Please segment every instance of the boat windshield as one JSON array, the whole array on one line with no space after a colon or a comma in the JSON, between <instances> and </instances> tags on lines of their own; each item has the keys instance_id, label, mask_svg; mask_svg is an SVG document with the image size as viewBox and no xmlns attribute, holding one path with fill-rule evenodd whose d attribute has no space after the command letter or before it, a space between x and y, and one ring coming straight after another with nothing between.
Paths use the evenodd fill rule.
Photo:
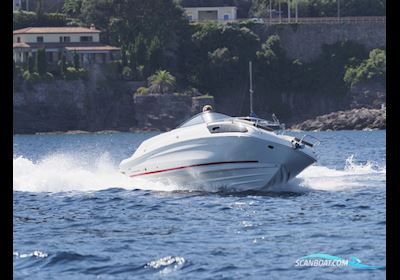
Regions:
<instances>
[{"instance_id":1,"label":"boat windshield","mask_svg":"<svg viewBox=\"0 0 400 280\"><path fill-rule=\"evenodd\" d=\"M203 123L206 123L229 118L231 117L220 113L212 112L203 112L194 116L179 126L177 127L186 127Z\"/></svg>"}]
</instances>

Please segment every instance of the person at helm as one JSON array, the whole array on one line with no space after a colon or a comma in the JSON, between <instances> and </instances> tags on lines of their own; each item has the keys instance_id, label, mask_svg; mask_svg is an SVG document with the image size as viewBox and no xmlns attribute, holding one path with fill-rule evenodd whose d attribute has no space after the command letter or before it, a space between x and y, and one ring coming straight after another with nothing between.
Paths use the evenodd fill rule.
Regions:
<instances>
[{"instance_id":1,"label":"person at helm","mask_svg":"<svg viewBox=\"0 0 400 280\"><path fill-rule=\"evenodd\" d=\"M202 112L208 112L206 111L211 112L213 109L211 105L210 105L205 105L202 110Z\"/></svg>"}]
</instances>

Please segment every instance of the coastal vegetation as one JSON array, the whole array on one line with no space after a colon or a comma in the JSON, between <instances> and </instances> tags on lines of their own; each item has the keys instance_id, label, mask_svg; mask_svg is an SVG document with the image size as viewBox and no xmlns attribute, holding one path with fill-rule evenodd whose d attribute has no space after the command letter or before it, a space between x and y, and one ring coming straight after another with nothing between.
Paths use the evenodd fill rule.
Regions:
<instances>
[{"instance_id":1,"label":"coastal vegetation","mask_svg":"<svg viewBox=\"0 0 400 280\"><path fill-rule=\"evenodd\" d=\"M148 78L148 80L150 85L148 89L149 93L159 94L163 94L172 93L174 88L175 88L175 84L176 80L174 76L171 75L168 71L164 70L160 70Z\"/></svg>"},{"instance_id":2,"label":"coastal vegetation","mask_svg":"<svg viewBox=\"0 0 400 280\"><path fill-rule=\"evenodd\" d=\"M356 85L362 82L376 82L384 84L386 80L386 51L381 49L374 49L369 53L369 57L361 62L361 63L347 68L345 74L344 79L346 83L352 86Z\"/></svg>"},{"instance_id":3,"label":"coastal vegetation","mask_svg":"<svg viewBox=\"0 0 400 280\"><path fill-rule=\"evenodd\" d=\"M142 11L151 12L151 7L157 4L161 4L160 11L167 7L172 3L174 5L182 3L201 2L201 0L190 0L146 1L141 1L135 0L129 1L95 0L65 0L63 9L63 13L44 13L40 10L40 6L36 7L35 12L18 11L14 13L13 19L14 29L35 26L53 26L76 25L84 24L90 22L97 24L102 29L109 25L110 19L115 24L119 24L119 18L114 11L117 9L125 9L127 4L131 7L137 6L138 8L134 10L125 10L125 14L133 12L134 15ZM334 17L338 15L338 8L342 17L351 16L385 16L386 12L386 0L340 0L340 7L337 0L298 0L298 15L301 17ZM214 2L218 2L234 5L238 8L238 18L265 17L269 17L269 6L271 3L272 15L275 17L279 15L279 5L282 17L287 16L287 0L214 0ZM296 2L291 0L292 11L294 11ZM144 3L149 2L145 5L141 5L140 1ZM153 18L155 24L158 20Z\"/></svg>"},{"instance_id":4,"label":"coastal vegetation","mask_svg":"<svg viewBox=\"0 0 400 280\"><path fill-rule=\"evenodd\" d=\"M45 13L40 15L35 12L25 11L20 10L13 13L13 29L19 29L29 27L52 27L65 26L72 22L72 19L67 19L67 14L57 13Z\"/></svg>"},{"instance_id":5,"label":"coastal vegetation","mask_svg":"<svg viewBox=\"0 0 400 280\"><path fill-rule=\"evenodd\" d=\"M217 98L241 98L248 90L248 61L253 61L255 88L259 99L266 99L281 117L290 117L290 109L284 106L282 95L290 93L309 95L325 95L341 99L351 86L364 81L374 81L384 84L386 75L386 55L384 49L375 49L368 54L363 45L350 41L344 41L323 45L319 56L310 61L289 57L282 46L278 35L272 35L264 40L253 22L238 22L225 24L207 23L189 24L178 1L152 0L145 1L139 0L122 1L112 0L66 0L64 6L64 14L48 14L28 12L14 12L14 29L30 26L94 25L102 31L102 41L121 47L121 59L107 66L107 77L112 84L119 79L131 81L148 81L148 87L139 88L138 93L171 93L175 90L182 93L194 92L209 93ZM87 79L89 72L80 67L78 59L71 65L66 63L64 57L60 58L57 69L51 69L44 64L38 54L36 62L29 59L26 65L14 67L14 78L33 82L40 81L40 77L68 79ZM370 1L348 0L343 3L342 16L377 15L384 15L386 4L385 0ZM303 16L335 16L337 2L329 0L299 0L299 13ZM260 0L249 1L239 0L233 2L241 9L238 13L250 15L261 16L270 1ZM272 1L275 8L278 1ZM282 1L282 11L286 2Z\"/></svg>"},{"instance_id":6,"label":"coastal vegetation","mask_svg":"<svg viewBox=\"0 0 400 280\"><path fill-rule=\"evenodd\" d=\"M63 55L58 63L58 68L50 67L49 66L46 59L45 49L38 49L36 56L29 56L25 65L17 65L13 61L13 74L14 86L18 89L21 81L26 81L30 87L31 86L40 82L47 82L51 81L55 79L61 79L72 80L81 79L88 80L88 70L87 70L79 66L79 60L75 55L74 65L68 64L64 56Z\"/></svg>"}]
</instances>

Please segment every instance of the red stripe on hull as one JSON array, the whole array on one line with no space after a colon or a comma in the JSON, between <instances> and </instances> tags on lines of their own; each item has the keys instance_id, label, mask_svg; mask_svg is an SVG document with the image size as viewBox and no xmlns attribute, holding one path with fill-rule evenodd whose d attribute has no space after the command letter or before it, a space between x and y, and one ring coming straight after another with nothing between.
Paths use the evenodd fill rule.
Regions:
<instances>
[{"instance_id":1,"label":"red stripe on hull","mask_svg":"<svg viewBox=\"0 0 400 280\"><path fill-rule=\"evenodd\" d=\"M131 175L128 176L133 177L139 176L152 174L165 172L170 171L178 170L183 169L195 167L207 166L212 165L231 164L250 163L258 163L258 161L254 161L256 160L252 161L236 161L216 162L200 164L197 164L185 166L178 167L160 170L153 171L140 173Z\"/></svg>"}]
</instances>

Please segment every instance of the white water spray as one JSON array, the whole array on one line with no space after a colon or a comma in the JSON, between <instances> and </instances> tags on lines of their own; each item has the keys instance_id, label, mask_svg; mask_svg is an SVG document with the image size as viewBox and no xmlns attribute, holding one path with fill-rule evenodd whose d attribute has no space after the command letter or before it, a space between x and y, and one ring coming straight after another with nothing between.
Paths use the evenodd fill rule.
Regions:
<instances>
[{"instance_id":1,"label":"white water spray","mask_svg":"<svg viewBox=\"0 0 400 280\"><path fill-rule=\"evenodd\" d=\"M132 179L118 172L118 166L111 159L109 155L106 153L99 157L97 161L92 162L79 155L67 154L56 154L45 157L39 161L35 162L23 157L15 158L13 162L13 191L48 192L89 191L95 191L113 188L154 190L157 191L165 191L186 190L173 185L166 185L148 182L144 179ZM346 160L345 168L342 170L332 169L322 166L313 165L307 168L294 179L284 186L274 187L273 191L300 191L319 190L334 191L352 188L363 187L374 187L376 181L383 182L386 180L386 168L371 162L364 164L356 164L352 156Z\"/></svg>"}]
</instances>

